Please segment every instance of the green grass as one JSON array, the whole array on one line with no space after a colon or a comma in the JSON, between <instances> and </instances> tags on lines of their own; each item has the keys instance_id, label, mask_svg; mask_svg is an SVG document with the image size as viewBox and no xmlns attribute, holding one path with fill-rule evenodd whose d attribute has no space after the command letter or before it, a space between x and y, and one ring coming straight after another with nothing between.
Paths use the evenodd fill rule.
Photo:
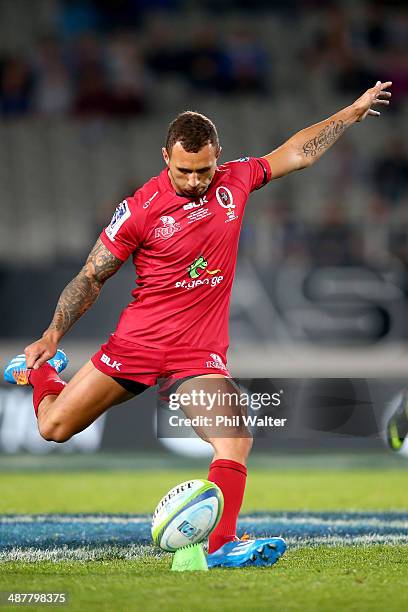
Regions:
<instances>
[{"instance_id":1,"label":"green grass","mask_svg":"<svg viewBox=\"0 0 408 612\"><path fill-rule=\"evenodd\" d=\"M105 512L151 513L157 502L174 484L193 477L203 477L206 473L201 470L191 469L187 470L161 470L141 472L136 471L36 473L0 473L0 513ZM333 471L304 470L280 472L259 469L250 472L244 503L243 511L269 510L407 510L406 472L400 470L373 470Z\"/></svg>"},{"instance_id":2,"label":"green grass","mask_svg":"<svg viewBox=\"0 0 408 612\"><path fill-rule=\"evenodd\" d=\"M162 612L206 611L212 610L240 612L244 610L309 611L391 612L408 608L408 547L376 545L363 547L327 547L290 549L278 564L270 568L234 570L215 570L200 574L169 572L171 556L148 557L132 561L108 559L101 561L42 563L7 562L0 564L0 591L16 591L68 592L70 600L66 609L71 612L92 610L113 612L138 611L149 612L161 608ZM0 513L87 512L151 512L161 496L176 483L189 478L205 476L204 468L196 466L191 469L171 469L92 471L0 472ZM315 467L280 470L251 469L243 510L407 510L406 473L401 469L325 469L324 459L320 470ZM28 610L45 610L45 607L19 607Z\"/></svg>"},{"instance_id":3,"label":"green grass","mask_svg":"<svg viewBox=\"0 0 408 612\"><path fill-rule=\"evenodd\" d=\"M288 553L277 565L270 568L234 570L213 570L204 574L174 573L169 571L170 560L167 556L161 559L149 558L135 562L114 561L75 563L68 562L59 564L44 562L39 564L9 563L0 566L0 590L67 592L70 599L67 609L72 612L91 610L118 612L130 610L149 612L158 610L183 612L215 610L236 612L243 610L314 611L399 612L408 607L407 570L407 550L403 547L374 546L365 548L338 547L334 548L299 549ZM27 610L46 609L30 606Z\"/></svg>"}]
</instances>

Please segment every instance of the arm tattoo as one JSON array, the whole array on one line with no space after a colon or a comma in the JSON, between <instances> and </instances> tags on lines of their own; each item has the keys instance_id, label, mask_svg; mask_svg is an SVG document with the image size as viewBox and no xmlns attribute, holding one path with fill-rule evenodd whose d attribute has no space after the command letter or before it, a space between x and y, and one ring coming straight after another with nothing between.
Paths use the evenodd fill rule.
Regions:
<instances>
[{"instance_id":1,"label":"arm tattoo","mask_svg":"<svg viewBox=\"0 0 408 612\"><path fill-rule=\"evenodd\" d=\"M83 270L89 267L92 275L101 285L111 276L117 271L123 262L114 256L102 242L100 239L98 239L89 255Z\"/></svg>"},{"instance_id":2,"label":"arm tattoo","mask_svg":"<svg viewBox=\"0 0 408 612\"><path fill-rule=\"evenodd\" d=\"M59 299L52 322L49 329L55 330L64 334L90 307L96 300L105 281L117 271L123 262L114 256L104 245L99 238L90 253L84 266L77 276L65 287Z\"/></svg>"},{"instance_id":3,"label":"arm tattoo","mask_svg":"<svg viewBox=\"0 0 408 612\"><path fill-rule=\"evenodd\" d=\"M320 153L321 154L337 140L345 129L347 125L341 120L336 121L338 122L332 121L319 132L317 136L306 142L303 146L303 152L306 157L314 157Z\"/></svg>"}]
</instances>

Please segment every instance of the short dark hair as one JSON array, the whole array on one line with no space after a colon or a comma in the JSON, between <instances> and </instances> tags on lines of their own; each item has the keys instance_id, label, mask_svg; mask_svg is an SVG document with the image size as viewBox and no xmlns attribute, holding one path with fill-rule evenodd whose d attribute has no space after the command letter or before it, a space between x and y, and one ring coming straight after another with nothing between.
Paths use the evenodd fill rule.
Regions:
<instances>
[{"instance_id":1,"label":"short dark hair","mask_svg":"<svg viewBox=\"0 0 408 612\"><path fill-rule=\"evenodd\" d=\"M210 143L218 150L219 148L219 141L216 127L210 119L200 113L192 111L185 111L177 116L169 125L165 146L168 153L170 154L175 143L179 141L187 152L197 152L206 145Z\"/></svg>"}]
</instances>

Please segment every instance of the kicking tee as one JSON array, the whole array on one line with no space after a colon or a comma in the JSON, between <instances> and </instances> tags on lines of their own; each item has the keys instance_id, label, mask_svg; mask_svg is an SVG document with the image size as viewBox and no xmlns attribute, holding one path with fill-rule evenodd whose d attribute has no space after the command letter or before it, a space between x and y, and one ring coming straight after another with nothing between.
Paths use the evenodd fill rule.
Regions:
<instances>
[{"instance_id":1,"label":"kicking tee","mask_svg":"<svg viewBox=\"0 0 408 612\"><path fill-rule=\"evenodd\" d=\"M219 166L205 195L192 199L176 193L169 179L167 168L143 185L136 193L119 204L108 227L103 230L99 238L114 256L123 261L132 255L137 274L136 287L132 294L134 300L122 312L114 335L127 341L155 348L190 346L215 350L225 355L229 344L228 333L229 306L236 264L239 237L246 203L251 192L264 186L272 177L268 161L262 158L243 158Z\"/></svg>"}]
</instances>

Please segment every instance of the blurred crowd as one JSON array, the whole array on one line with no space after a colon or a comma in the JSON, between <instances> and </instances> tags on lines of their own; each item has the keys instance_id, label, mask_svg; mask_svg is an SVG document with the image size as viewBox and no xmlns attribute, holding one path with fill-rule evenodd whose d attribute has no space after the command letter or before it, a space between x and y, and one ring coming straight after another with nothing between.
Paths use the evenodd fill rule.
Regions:
<instances>
[{"instance_id":1,"label":"blurred crowd","mask_svg":"<svg viewBox=\"0 0 408 612\"><path fill-rule=\"evenodd\" d=\"M319 84L332 99L352 99L380 79L392 81L393 102L387 113L403 125L408 101L408 4L397 0L369 0L356 3L326 0L151 0L49 0L54 8L52 26L36 34L31 43L19 50L0 47L0 119L5 123L28 117L131 118L156 113L163 102L160 96L161 84L170 78L173 88L180 87L186 100L190 91L223 98L251 97L255 108L258 100L270 100L280 106L281 76L286 74L285 84L297 88L303 105L313 93L313 84ZM299 190L291 192L290 181L285 183L282 194L274 190L272 205L247 218L242 237L242 252L258 251L258 259L268 265L275 253L275 260L292 258L324 265L357 265L364 261L386 264L393 258L408 265L408 219L405 212L408 201L408 150L404 137L396 138L394 133L387 145L376 150L367 163L368 155L362 156L349 140L337 145L325 167L333 194L313 219L307 220L307 211L297 205ZM361 192L364 199L363 212L354 214L349 205L352 190ZM294 33L285 45L272 34L280 30ZM275 30L259 27L266 20L275 24Z\"/></svg>"},{"instance_id":2,"label":"blurred crowd","mask_svg":"<svg viewBox=\"0 0 408 612\"><path fill-rule=\"evenodd\" d=\"M192 30L188 28L182 37L174 35L161 11L159 18L149 21L148 17L154 8L177 10L177 2L93 2L82 0L60 3L56 30L42 36L28 53L10 55L4 54L0 59L0 115L5 119L14 119L29 115L60 115L124 117L152 111L151 86L167 76L174 76L195 89L210 90L223 94L252 92L267 93L268 85L265 79L267 52L243 23L218 40L209 22Z\"/></svg>"},{"instance_id":3,"label":"blurred crowd","mask_svg":"<svg viewBox=\"0 0 408 612\"><path fill-rule=\"evenodd\" d=\"M407 100L408 92L408 5L403 2L384 1L375 1L352 3L347 6L358 9L353 13L347 11L344 2L332 3L328 2L310 45L306 46L304 56L304 64L309 71L316 72L330 82L334 91L350 95L361 92L379 79L393 81L393 112L398 111L402 103Z\"/></svg>"},{"instance_id":4,"label":"blurred crowd","mask_svg":"<svg viewBox=\"0 0 408 612\"><path fill-rule=\"evenodd\" d=\"M403 138L390 138L387 148L371 158L361 154L351 144L344 141L338 143L327 160L325 182L329 183L331 196L322 202L317 212L312 219L305 214L305 209L299 201L299 193L293 198L290 192L286 196L284 190L278 198L273 195L274 200L268 210L264 211L263 224L274 248L264 260L274 256L277 261L290 260L320 266L359 266L368 264L380 269L401 264L408 267L408 148ZM350 197L353 190L360 194L362 202L356 206L356 198Z\"/></svg>"},{"instance_id":5,"label":"blurred crowd","mask_svg":"<svg viewBox=\"0 0 408 612\"><path fill-rule=\"evenodd\" d=\"M37 38L27 51L8 53L4 49L0 58L0 116L7 119L31 115L88 115L130 116L153 110L151 86L169 76L174 76L184 85L194 89L223 95L238 94L272 95L277 86L273 67L285 63L295 48L297 70L322 78L331 91L351 95L363 90L379 77L393 80L394 112L398 110L408 94L408 7L402 3L374 1L357 3L360 11L348 11L348 3L313 0L281 2L226 0L204 0L198 4L180 0L55 0L54 27ZM266 35L260 37L253 20L272 15L278 23L287 24L290 19L298 39L301 34L302 23L313 21L307 38L299 48L276 45ZM198 17L190 19L195 10Z\"/></svg>"}]
</instances>

